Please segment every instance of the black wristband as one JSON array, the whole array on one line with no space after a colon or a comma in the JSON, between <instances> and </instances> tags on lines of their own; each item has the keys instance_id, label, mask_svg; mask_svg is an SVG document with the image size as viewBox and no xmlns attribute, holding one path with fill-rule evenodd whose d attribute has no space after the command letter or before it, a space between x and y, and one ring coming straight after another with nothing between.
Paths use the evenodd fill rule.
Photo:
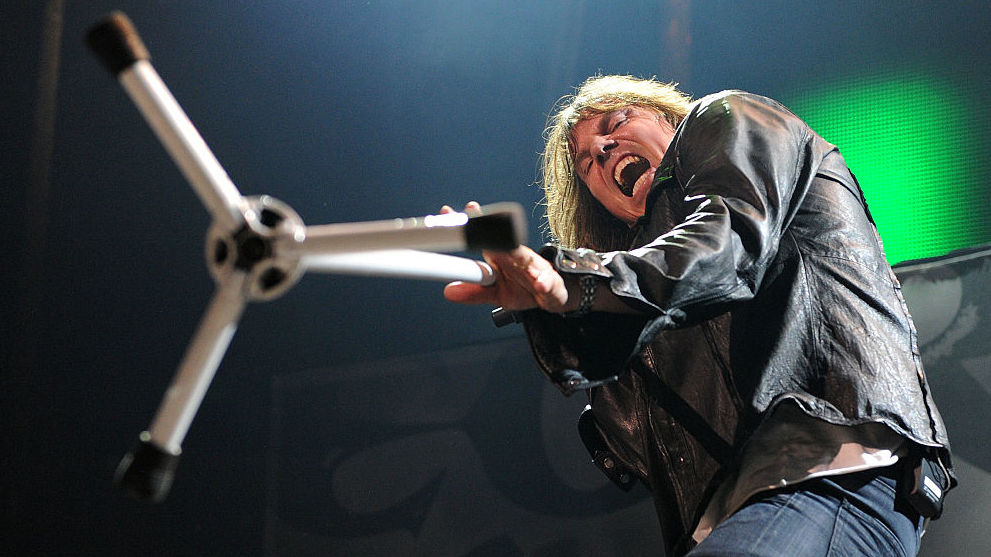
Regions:
<instances>
[{"instance_id":1,"label":"black wristband","mask_svg":"<svg viewBox=\"0 0 991 557\"><path fill-rule=\"evenodd\" d=\"M590 313L594 304L596 296L596 291L598 287L598 276L585 274L579 278L579 282L581 289L581 296L578 308L573 311L562 314L563 316L568 318L585 316Z\"/></svg>"}]
</instances>

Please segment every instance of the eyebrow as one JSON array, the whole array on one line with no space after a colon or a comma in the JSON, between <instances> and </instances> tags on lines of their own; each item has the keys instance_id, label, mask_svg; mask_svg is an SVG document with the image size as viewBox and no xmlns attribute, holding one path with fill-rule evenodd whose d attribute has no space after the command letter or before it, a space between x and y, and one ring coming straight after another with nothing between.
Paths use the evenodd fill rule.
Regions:
<instances>
[{"instance_id":1,"label":"eyebrow","mask_svg":"<svg viewBox=\"0 0 991 557\"><path fill-rule=\"evenodd\" d=\"M599 118L597 133L603 135L608 132L609 124L615 115L629 108L624 106L607 112L600 113L592 118ZM571 141L574 146L577 154L574 158L575 166L578 173L582 173L584 165L583 161L591 157L587 149L583 151L579 152L577 142ZM580 120L579 123L584 122L588 122L591 118Z\"/></svg>"}]
</instances>

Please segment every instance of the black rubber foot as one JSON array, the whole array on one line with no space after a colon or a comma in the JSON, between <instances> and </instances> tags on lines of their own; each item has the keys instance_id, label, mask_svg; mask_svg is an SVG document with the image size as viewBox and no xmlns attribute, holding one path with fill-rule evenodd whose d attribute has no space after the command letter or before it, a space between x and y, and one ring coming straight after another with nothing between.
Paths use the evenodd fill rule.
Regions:
<instances>
[{"instance_id":1,"label":"black rubber foot","mask_svg":"<svg viewBox=\"0 0 991 557\"><path fill-rule=\"evenodd\" d=\"M150 56L133 25L126 15L116 10L92 27L85 36L87 44L100 61L115 77L121 72L139 60L149 60Z\"/></svg>"},{"instance_id":2,"label":"black rubber foot","mask_svg":"<svg viewBox=\"0 0 991 557\"><path fill-rule=\"evenodd\" d=\"M468 249L477 250L485 249L501 251L510 251L525 241L526 231L522 207L513 203L501 203L484 206L482 215L471 217L465 225L464 230L465 238Z\"/></svg>"},{"instance_id":3,"label":"black rubber foot","mask_svg":"<svg viewBox=\"0 0 991 557\"><path fill-rule=\"evenodd\" d=\"M139 442L130 452L125 455L118 466L114 480L116 486L126 494L138 500L156 503L164 500L170 489L179 459L179 455L172 454L162 449L145 439L146 434L142 434L142 438Z\"/></svg>"}]
</instances>

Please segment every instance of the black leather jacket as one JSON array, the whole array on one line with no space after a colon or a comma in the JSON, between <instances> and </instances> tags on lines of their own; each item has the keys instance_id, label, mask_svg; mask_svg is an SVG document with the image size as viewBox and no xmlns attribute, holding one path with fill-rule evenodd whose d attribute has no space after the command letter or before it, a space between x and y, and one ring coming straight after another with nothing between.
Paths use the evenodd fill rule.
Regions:
<instances>
[{"instance_id":1,"label":"black leather jacket","mask_svg":"<svg viewBox=\"0 0 991 557\"><path fill-rule=\"evenodd\" d=\"M949 468L949 448L945 427L931 397L918 350L916 332L859 187L837 150L776 101L744 92L729 91L702 98L679 127L656 174L645 215L638 223L634 250L605 253L547 247L543 253L561 273L592 274L607 280L612 292L643 314L635 316L596 313L571 319L540 311L524 312L523 321L540 367L566 392L589 388L591 412L611 456L645 483L653 494L669 553L682 551L711 492L762 418L781 401L791 400L810 415L838 424L881 422L920 446L929 448Z\"/></svg>"}]
</instances>

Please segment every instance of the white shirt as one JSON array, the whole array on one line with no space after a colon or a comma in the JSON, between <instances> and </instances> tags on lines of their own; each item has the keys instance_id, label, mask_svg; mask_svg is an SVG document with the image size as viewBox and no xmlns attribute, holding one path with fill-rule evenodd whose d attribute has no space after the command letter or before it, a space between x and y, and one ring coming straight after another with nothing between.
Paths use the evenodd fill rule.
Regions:
<instances>
[{"instance_id":1,"label":"white shirt","mask_svg":"<svg viewBox=\"0 0 991 557\"><path fill-rule=\"evenodd\" d=\"M809 416L792 403L783 403L756 430L744 449L739 471L721 484L710 501L693 535L696 542L700 542L721 522L737 510L754 495L762 491L789 486L813 478L850 473L895 464L908 448L905 439L884 425L875 423L846 426L837 425Z\"/></svg>"}]
</instances>

